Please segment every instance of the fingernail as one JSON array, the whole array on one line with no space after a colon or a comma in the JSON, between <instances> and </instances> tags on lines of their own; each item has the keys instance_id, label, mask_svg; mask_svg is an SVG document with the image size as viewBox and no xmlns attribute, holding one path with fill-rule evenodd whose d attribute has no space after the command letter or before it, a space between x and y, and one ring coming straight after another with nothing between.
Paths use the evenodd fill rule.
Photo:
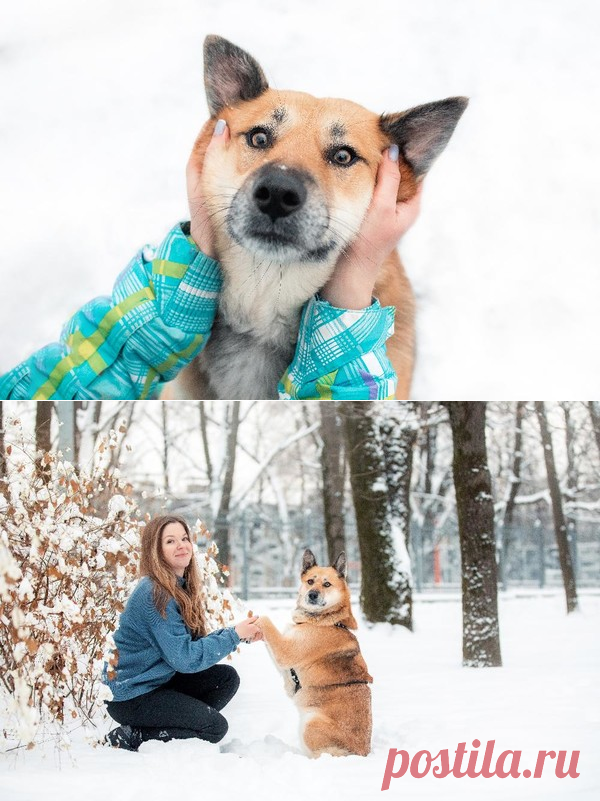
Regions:
<instances>
[{"instance_id":1,"label":"fingernail","mask_svg":"<svg viewBox=\"0 0 600 801\"><path fill-rule=\"evenodd\" d=\"M398 162L399 156L399 146L396 144L392 144L389 148L388 152L390 160L394 162Z\"/></svg>"},{"instance_id":2,"label":"fingernail","mask_svg":"<svg viewBox=\"0 0 600 801\"><path fill-rule=\"evenodd\" d=\"M227 125L226 120L222 119L219 119L216 124L213 134L213 136L219 136L223 134Z\"/></svg>"}]
</instances>

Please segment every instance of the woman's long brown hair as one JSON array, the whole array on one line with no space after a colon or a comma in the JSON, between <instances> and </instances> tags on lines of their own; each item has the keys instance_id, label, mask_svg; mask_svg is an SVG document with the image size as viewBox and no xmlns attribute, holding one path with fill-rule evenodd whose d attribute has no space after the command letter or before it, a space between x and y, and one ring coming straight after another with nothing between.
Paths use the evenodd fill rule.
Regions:
<instances>
[{"instance_id":1,"label":"woman's long brown hair","mask_svg":"<svg viewBox=\"0 0 600 801\"><path fill-rule=\"evenodd\" d=\"M201 592L202 583L194 552L190 563L184 572L185 588L179 585L176 574L165 561L162 550L162 534L165 527L173 522L181 524L192 541L188 523L182 518L173 514L151 519L142 531L141 544L140 575L151 577L154 587L154 603L162 617L166 619L166 607L170 598L174 598L186 625L194 637L206 636L207 628L204 613L204 605Z\"/></svg>"}]
</instances>

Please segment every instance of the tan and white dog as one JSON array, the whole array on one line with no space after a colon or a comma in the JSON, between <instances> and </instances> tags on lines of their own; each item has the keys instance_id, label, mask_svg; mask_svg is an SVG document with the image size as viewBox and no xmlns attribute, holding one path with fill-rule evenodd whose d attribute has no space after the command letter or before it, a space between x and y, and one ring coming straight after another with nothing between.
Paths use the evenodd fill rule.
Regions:
<instances>
[{"instance_id":1,"label":"tan and white dog","mask_svg":"<svg viewBox=\"0 0 600 801\"><path fill-rule=\"evenodd\" d=\"M271 89L259 64L249 54L221 37L207 36L204 47L205 85L211 120L203 127L191 154L202 174L202 192L214 226L216 254L223 271L224 283L210 340L197 359L184 369L168 393L171 397L240 399L275 398L277 384L293 357L302 306L329 280L339 255L356 237L373 194L378 166L385 149L395 142L399 147L401 179L398 200L407 200L449 140L468 100L455 96L395 114L378 115L350 101L315 97L304 93ZM408 398L414 361L414 301L410 284L395 251L383 266L374 291L382 304L396 306L395 332L387 343L387 353L398 375L397 398ZM226 150L204 157L217 117L226 120L232 136Z\"/></svg>"},{"instance_id":2,"label":"tan and white dog","mask_svg":"<svg viewBox=\"0 0 600 801\"><path fill-rule=\"evenodd\" d=\"M283 675L285 689L294 700L300 712L303 744L312 757L325 753L335 755L367 755L370 751L372 723L370 686L372 680L352 629L357 629L357 624L351 610L349 589L346 580L346 557L342 552L332 567L318 567L312 551L306 550L303 556L300 589L291 627L282 635L267 617L261 616L257 622L273 659Z\"/></svg>"}]
</instances>

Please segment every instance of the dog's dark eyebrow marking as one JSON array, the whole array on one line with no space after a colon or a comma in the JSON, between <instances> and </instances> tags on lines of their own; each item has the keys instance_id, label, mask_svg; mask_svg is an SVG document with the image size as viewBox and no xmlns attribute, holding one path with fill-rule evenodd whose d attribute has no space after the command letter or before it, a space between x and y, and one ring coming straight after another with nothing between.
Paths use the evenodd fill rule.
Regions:
<instances>
[{"instance_id":1,"label":"dog's dark eyebrow marking","mask_svg":"<svg viewBox=\"0 0 600 801\"><path fill-rule=\"evenodd\" d=\"M331 136L335 139L343 139L346 137L347 133L346 127L340 122L336 122L331 125L330 130Z\"/></svg>"},{"instance_id":2,"label":"dog's dark eyebrow marking","mask_svg":"<svg viewBox=\"0 0 600 801\"><path fill-rule=\"evenodd\" d=\"M282 123L287 117L287 110L283 107L278 107L273 111L272 116L273 120L277 123Z\"/></svg>"}]
</instances>

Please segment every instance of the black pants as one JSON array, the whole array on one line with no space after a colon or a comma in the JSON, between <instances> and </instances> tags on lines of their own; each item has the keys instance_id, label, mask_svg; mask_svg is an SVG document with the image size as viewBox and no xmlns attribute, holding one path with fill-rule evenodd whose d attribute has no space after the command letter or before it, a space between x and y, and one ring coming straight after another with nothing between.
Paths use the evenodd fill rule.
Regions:
<instances>
[{"instance_id":1,"label":"black pants","mask_svg":"<svg viewBox=\"0 0 600 801\"><path fill-rule=\"evenodd\" d=\"M141 729L144 740L157 739L161 740L199 738L215 743L221 740L228 731L228 723L219 711L231 700L239 686L239 677L235 669L227 665L216 665L201 672L190 674L177 673L169 682L150 692L129 700L106 702L109 714L117 723Z\"/></svg>"}]
</instances>

